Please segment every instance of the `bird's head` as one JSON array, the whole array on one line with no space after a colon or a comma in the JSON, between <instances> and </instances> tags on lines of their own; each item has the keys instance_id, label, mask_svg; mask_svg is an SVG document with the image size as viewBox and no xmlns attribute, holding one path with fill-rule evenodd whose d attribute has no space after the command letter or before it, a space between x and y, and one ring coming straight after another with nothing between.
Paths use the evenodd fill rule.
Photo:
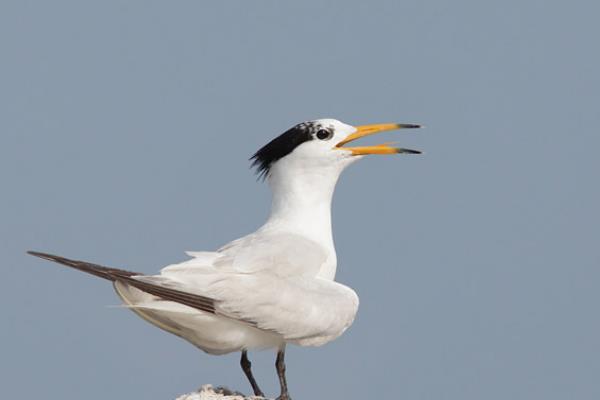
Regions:
<instances>
[{"instance_id":1,"label":"bird's head","mask_svg":"<svg viewBox=\"0 0 600 400\"><path fill-rule=\"evenodd\" d=\"M390 143L367 146L348 146L349 143L363 137L373 135L380 132L406 128L419 128L419 125L394 123L367 125L354 127L333 119L319 119L298 124L277 137L257 151L251 159L259 175L263 177L268 177L274 168L287 170L295 173L324 174L331 172L337 176L348 165L366 155L373 154L419 154L421 151L395 147Z\"/></svg>"}]
</instances>

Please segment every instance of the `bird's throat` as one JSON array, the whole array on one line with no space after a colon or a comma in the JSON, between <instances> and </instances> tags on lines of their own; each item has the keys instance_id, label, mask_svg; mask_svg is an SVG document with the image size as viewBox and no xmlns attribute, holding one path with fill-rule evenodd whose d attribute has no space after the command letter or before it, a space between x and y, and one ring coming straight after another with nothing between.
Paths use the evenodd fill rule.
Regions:
<instances>
[{"instance_id":1,"label":"bird's throat","mask_svg":"<svg viewBox=\"0 0 600 400\"><path fill-rule=\"evenodd\" d=\"M331 204L337 178L333 179L319 175L313 176L302 174L302 175L280 180L273 176L269 180L273 192L271 213L268 222L276 224L288 231L301 234L324 245L332 243L331 210Z\"/></svg>"}]
</instances>

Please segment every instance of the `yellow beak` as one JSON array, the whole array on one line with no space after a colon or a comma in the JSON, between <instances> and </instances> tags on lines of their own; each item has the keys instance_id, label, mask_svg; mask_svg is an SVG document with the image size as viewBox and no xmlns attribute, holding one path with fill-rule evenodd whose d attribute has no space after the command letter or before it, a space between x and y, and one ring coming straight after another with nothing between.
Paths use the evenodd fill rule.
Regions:
<instances>
[{"instance_id":1,"label":"yellow beak","mask_svg":"<svg viewBox=\"0 0 600 400\"><path fill-rule=\"evenodd\" d=\"M420 151L402 148L393 147L388 143L370 146L348 147L342 147L346 144L360 138L391 130L413 128L420 128L420 125L408 124L389 123L387 124L378 124L358 126L356 131L337 144L335 148L342 150L347 150L351 151L353 155L382 154L396 154L401 153L416 154L420 154Z\"/></svg>"}]
</instances>

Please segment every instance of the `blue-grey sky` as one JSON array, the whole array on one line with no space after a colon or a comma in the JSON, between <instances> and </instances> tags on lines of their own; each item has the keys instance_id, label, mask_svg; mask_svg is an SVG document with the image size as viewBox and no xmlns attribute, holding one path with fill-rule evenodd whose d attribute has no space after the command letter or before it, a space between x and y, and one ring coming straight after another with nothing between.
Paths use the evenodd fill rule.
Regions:
<instances>
[{"instance_id":1,"label":"blue-grey sky","mask_svg":"<svg viewBox=\"0 0 600 400\"><path fill-rule=\"evenodd\" d=\"M107 282L24 255L29 248L149 273L186 258L183 250L210 250L261 225L269 210L269 192L248 167L250 154L296 122L330 116L351 124L399 121L425 123L426 130L385 134L385 138L425 151L424 156L370 157L344 172L334 199L334 232L338 254L338 280L356 289L362 301L355 324L338 340L319 349L290 347L287 359L290 389L295 399L334 398L467 399L592 399L600 397L600 316L600 197L599 178L600 74L598 3L591 1L306 1L298 2L254 1L129 1L3 1L0 6L0 169L1 195L0 246L3 276L0 372L3 398L102 399L136 398L166 400L210 382L249 392L236 355L210 357L176 337L152 327L126 310L108 307L119 303ZM278 392L272 352L252 354L258 380L270 394Z\"/></svg>"}]
</instances>

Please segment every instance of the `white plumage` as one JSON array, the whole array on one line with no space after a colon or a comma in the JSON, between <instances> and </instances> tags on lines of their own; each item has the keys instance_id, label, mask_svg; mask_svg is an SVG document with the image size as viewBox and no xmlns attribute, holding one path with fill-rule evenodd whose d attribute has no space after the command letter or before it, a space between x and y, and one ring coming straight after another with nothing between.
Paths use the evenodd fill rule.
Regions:
<instances>
[{"instance_id":1,"label":"white plumage","mask_svg":"<svg viewBox=\"0 0 600 400\"><path fill-rule=\"evenodd\" d=\"M359 298L352 289L334 281L337 262L331 227L331 201L339 175L348 165L368 154L418 153L417 151L382 145L346 148L345 143L385 130L418 127L414 125L390 124L369 125L356 128L332 119L304 122L292 128L259 150L253 158L259 172L266 177L273 193L271 214L265 224L255 232L229 243L215 251L188 252L189 260L163 268L158 275L145 275L41 253L31 253L113 281L116 291L126 306L150 323L181 337L208 353L219 354L242 350L242 366L257 396L262 394L252 375L245 351L253 349L278 348L277 368L282 390L281 399L288 399L283 356L286 342L306 346L319 346L337 338L352 324L358 308Z\"/></svg>"},{"instance_id":2,"label":"white plumage","mask_svg":"<svg viewBox=\"0 0 600 400\"><path fill-rule=\"evenodd\" d=\"M331 231L330 207L335 185L342 169L357 158L337 151L323 161L314 156L321 150L320 143L316 141L298 147L292 154L273 165L267 178L273 191L273 207L270 218L258 231L229 243L214 252L189 252L193 259L165 267L157 276L140 276L135 279L216 299L216 314L210 314L147 294L126 284L116 282L115 287L122 300L148 321L182 337L208 353L220 354L247 349L278 347L287 342L303 345L322 345L340 336L353 322L358 306L358 297L352 289L333 281L336 267L336 257ZM336 134L344 138L356 129L336 121L319 121L334 126Z\"/></svg>"}]
</instances>

